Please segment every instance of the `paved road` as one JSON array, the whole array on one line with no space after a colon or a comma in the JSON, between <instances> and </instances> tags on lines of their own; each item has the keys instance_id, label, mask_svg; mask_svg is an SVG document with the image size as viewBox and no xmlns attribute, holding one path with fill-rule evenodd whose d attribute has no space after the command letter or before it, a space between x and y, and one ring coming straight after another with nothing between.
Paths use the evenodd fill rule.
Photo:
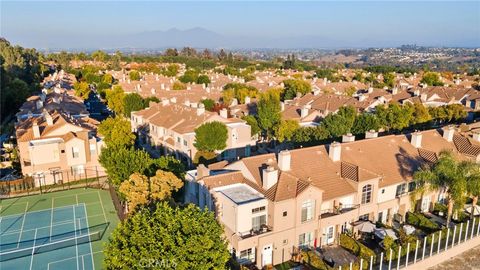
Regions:
<instances>
[{"instance_id":1,"label":"paved road","mask_svg":"<svg viewBox=\"0 0 480 270\"><path fill-rule=\"evenodd\" d=\"M440 264L436 266L429 268L429 270L450 270L454 269L463 270L467 270L480 269L480 246L471 249Z\"/></svg>"}]
</instances>

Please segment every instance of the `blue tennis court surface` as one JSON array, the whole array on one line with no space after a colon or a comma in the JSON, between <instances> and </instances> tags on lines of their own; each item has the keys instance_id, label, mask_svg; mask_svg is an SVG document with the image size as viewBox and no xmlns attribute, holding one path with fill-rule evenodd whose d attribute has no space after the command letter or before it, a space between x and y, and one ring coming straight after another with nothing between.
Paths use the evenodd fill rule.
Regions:
<instances>
[{"instance_id":1,"label":"blue tennis court surface","mask_svg":"<svg viewBox=\"0 0 480 270\"><path fill-rule=\"evenodd\" d=\"M51 269L49 270L62 269L93 270L94 266L89 229L85 204L78 204L67 206L32 212L27 212L23 214L6 216L0 217L0 270L15 269Z\"/></svg>"}]
</instances>

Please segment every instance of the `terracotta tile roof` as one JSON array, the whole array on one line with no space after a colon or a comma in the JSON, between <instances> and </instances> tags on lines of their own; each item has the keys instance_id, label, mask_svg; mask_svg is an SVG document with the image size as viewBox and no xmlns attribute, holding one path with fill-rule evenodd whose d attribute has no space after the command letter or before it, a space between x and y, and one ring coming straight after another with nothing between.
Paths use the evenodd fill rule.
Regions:
<instances>
[{"instance_id":1,"label":"terracotta tile roof","mask_svg":"<svg viewBox=\"0 0 480 270\"><path fill-rule=\"evenodd\" d=\"M454 141L455 146L459 152L466 155L475 157L479 155L480 153L480 146L471 143L469 139L469 138L456 134L455 134L453 138L453 143Z\"/></svg>"}]
</instances>

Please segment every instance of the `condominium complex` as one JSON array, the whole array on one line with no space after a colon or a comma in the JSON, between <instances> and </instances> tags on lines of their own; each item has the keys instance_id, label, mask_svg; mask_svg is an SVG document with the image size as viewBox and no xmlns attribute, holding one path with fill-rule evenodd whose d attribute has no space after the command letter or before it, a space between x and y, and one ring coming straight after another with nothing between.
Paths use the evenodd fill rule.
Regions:
<instances>
[{"instance_id":1,"label":"condominium complex","mask_svg":"<svg viewBox=\"0 0 480 270\"><path fill-rule=\"evenodd\" d=\"M251 136L251 128L244 120L229 117L228 113L226 109L221 110L220 113L206 111L202 103L191 102L187 101L182 104L177 104L175 98L171 99L164 99L159 103L151 103L149 108L136 112L132 112L131 119L132 130L138 133L140 141L145 145L152 146L162 154L173 154L179 159L183 160L186 164L191 165L197 151L194 145L195 139L195 129L207 122L217 121L226 125L228 131L228 135L226 143L226 148L220 156L224 159L231 160L251 155L251 149L256 143Z\"/></svg>"},{"instance_id":2,"label":"condominium complex","mask_svg":"<svg viewBox=\"0 0 480 270\"><path fill-rule=\"evenodd\" d=\"M352 229L354 222L361 220L378 221L387 224L404 221L406 212L416 207L422 211L430 210L434 202L445 200L443 192L426 194L412 206L410 193L415 187L412 181L414 172L422 166L436 161L441 150L453 151L459 158L477 160L480 156L480 135L474 131L462 132L450 126L442 129L379 137L376 132L368 132L367 139L358 141L351 135L344 136L342 142L334 142L329 145L324 145L250 157L222 166L213 165L207 168L202 165L195 171L189 171L185 197L187 202L197 203L201 208L206 206L213 210L223 225L232 252L241 263L254 263L258 267L278 264L290 259L295 248L305 246L320 246L333 243L339 233Z\"/></svg>"}]
</instances>

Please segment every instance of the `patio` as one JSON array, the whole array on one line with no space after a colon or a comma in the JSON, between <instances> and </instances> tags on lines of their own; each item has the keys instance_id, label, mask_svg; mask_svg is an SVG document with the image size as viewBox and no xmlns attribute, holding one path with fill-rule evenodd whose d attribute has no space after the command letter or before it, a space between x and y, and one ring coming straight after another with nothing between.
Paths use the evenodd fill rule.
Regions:
<instances>
[{"instance_id":1,"label":"patio","mask_svg":"<svg viewBox=\"0 0 480 270\"><path fill-rule=\"evenodd\" d=\"M318 253L319 252L321 257L329 266L334 267L342 266L350 264L350 262L355 262L357 259L357 257L346 250L340 246L334 245L332 246L326 246L321 248L317 248Z\"/></svg>"}]
</instances>

